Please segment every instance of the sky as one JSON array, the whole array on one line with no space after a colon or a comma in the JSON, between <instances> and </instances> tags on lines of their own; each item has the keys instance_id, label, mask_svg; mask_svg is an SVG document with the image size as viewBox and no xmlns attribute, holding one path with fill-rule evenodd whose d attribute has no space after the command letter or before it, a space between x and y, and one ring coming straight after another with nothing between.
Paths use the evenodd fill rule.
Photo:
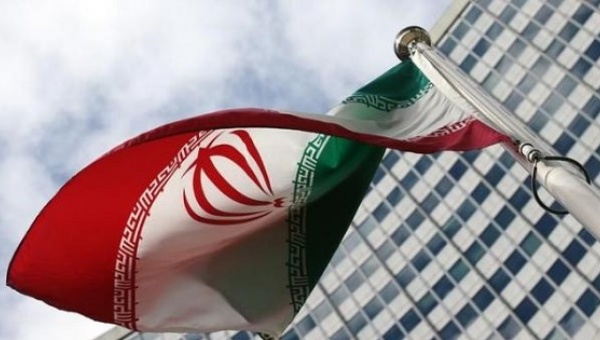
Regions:
<instances>
[{"instance_id":1,"label":"sky","mask_svg":"<svg viewBox=\"0 0 600 340\"><path fill-rule=\"evenodd\" d=\"M328 0L310 1L226 0L154 1L0 0L0 270L4 278L10 258L35 217L45 204L72 175L99 156L121 142L151 128L176 120L225 108L257 107L316 113L325 112L358 88L398 62L392 48L395 33L406 26L417 25L430 29L452 0ZM92 339L112 327L72 313L64 312L16 292L3 284L0 289L0 340L57 339Z\"/></svg>"}]
</instances>

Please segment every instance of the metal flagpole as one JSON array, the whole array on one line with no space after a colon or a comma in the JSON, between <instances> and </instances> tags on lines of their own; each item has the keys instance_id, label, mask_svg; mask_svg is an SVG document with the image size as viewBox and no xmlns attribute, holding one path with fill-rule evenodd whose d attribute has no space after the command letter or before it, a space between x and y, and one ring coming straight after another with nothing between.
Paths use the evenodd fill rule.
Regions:
<instances>
[{"instance_id":1,"label":"metal flagpole","mask_svg":"<svg viewBox=\"0 0 600 340\"><path fill-rule=\"evenodd\" d=\"M524 124L520 124L514 115L507 110L486 92L480 89L478 85L431 46L431 41L426 30L415 25L399 31L394 44L396 55L402 60L410 59L445 96L465 110L472 113L481 121L512 138L515 144L503 143L503 147L512 154L514 158L533 175L532 190L539 203L550 212L563 213L546 207L536 194L535 179L588 230L600 241L600 222L595 211L600 208L600 190L590 182L584 169L577 163L568 158L556 156L556 151L527 128Z\"/></svg>"}]
</instances>

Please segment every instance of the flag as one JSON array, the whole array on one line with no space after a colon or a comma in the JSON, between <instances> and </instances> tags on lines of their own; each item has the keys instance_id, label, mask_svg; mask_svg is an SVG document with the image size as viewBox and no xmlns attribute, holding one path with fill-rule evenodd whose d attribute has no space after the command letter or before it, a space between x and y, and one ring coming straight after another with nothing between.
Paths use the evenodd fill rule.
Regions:
<instances>
[{"instance_id":1,"label":"flag","mask_svg":"<svg viewBox=\"0 0 600 340\"><path fill-rule=\"evenodd\" d=\"M136 330L160 332L208 332L227 329L256 331L275 337L281 334L305 302L347 230L386 148L426 153L444 150L467 150L485 147L507 138L473 118L472 113L455 106L441 95L410 61L393 68L346 99L326 116L258 109L227 110L203 115L164 125L123 143L84 168L64 185L38 215L16 251L7 273L7 284L17 290L64 310L77 312L99 321L112 323Z\"/></svg>"}]
</instances>

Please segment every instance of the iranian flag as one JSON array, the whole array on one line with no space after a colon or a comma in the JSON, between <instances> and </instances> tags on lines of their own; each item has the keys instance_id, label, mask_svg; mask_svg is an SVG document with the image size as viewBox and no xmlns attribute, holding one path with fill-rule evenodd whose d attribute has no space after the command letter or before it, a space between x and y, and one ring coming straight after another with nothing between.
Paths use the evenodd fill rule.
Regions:
<instances>
[{"instance_id":1,"label":"iranian flag","mask_svg":"<svg viewBox=\"0 0 600 340\"><path fill-rule=\"evenodd\" d=\"M451 104L410 61L396 66L346 99L325 116L257 109L237 109L202 115L162 126L125 142L86 167L66 183L40 213L15 253L8 272L7 284L17 290L63 310L78 312L93 319L137 330L159 332L208 332L227 329L256 331L275 337L281 334L305 302L347 230L386 148L425 153L447 150L465 150L482 148L507 138L473 118L473 111Z\"/></svg>"}]
</instances>

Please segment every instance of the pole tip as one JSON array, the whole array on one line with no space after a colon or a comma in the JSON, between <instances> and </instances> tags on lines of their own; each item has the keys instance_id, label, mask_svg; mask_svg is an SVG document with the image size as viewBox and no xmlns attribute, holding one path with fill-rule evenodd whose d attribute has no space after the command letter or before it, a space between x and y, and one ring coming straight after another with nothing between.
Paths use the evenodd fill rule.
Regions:
<instances>
[{"instance_id":1,"label":"pole tip","mask_svg":"<svg viewBox=\"0 0 600 340\"><path fill-rule=\"evenodd\" d=\"M409 47L411 43L416 42L422 42L430 46L431 46L431 39L429 33L424 29L418 26L410 26L401 30L396 36L394 43L394 49L395 53L400 60L404 61L410 58L411 54Z\"/></svg>"}]
</instances>

